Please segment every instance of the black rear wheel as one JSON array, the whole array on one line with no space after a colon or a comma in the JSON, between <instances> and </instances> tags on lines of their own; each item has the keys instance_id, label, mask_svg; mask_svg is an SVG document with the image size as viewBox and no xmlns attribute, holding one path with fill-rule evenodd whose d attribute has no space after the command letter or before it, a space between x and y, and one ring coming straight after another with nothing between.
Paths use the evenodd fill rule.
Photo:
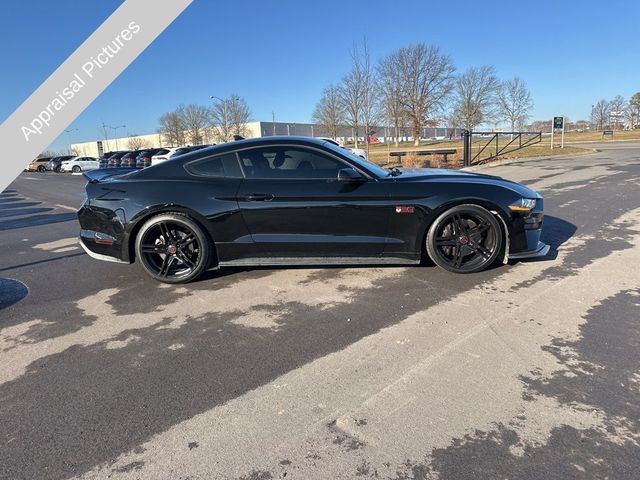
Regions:
<instances>
[{"instance_id":1,"label":"black rear wheel","mask_svg":"<svg viewBox=\"0 0 640 480\"><path fill-rule=\"evenodd\" d=\"M47 169L42 165L41 165L37 167L37 171L41 173L45 171Z\"/></svg>"},{"instance_id":2,"label":"black rear wheel","mask_svg":"<svg viewBox=\"0 0 640 480\"><path fill-rule=\"evenodd\" d=\"M180 214L169 213L156 216L147 221L142 227L136 238L136 255L145 271L152 277L162 282L169 283L186 283L196 279L207 269L212 252L212 245L207 235L199 225L187 216Z\"/></svg>"},{"instance_id":3,"label":"black rear wheel","mask_svg":"<svg viewBox=\"0 0 640 480\"><path fill-rule=\"evenodd\" d=\"M429 229L426 242L427 251L431 259L440 267L455 273L470 273L484 270L494 262L500 253L503 240L503 234L498 221L491 212L482 207L470 204L455 206L446 211L437 218Z\"/></svg>"}]
</instances>

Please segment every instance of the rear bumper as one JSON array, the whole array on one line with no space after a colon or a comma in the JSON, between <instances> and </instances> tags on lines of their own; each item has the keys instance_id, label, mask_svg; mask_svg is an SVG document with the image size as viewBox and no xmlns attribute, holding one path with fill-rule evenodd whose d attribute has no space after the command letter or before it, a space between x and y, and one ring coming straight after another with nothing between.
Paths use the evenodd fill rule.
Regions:
<instances>
[{"instance_id":1,"label":"rear bumper","mask_svg":"<svg viewBox=\"0 0 640 480\"><path fill-rule=\"evenodd\" d=\"M112 262L129 264L131 262L128 255L123 254L127 249L123 247L122 239L100 232L94 230L82 229L79 236L80 243L85 252L95 259Z\"/></svg>"},{"instance_id":2,"label":"rear bumper","mask_svg":"<svg viewBox=\"0 0 640 480\"><path fill-rule=\"evenodd\" d=\"M86 253L93 258L99 260L111 262L116 263L126 264L130 263L120 259L103 253L98 253L89 249L82 236L80 236L79 241L80 244Z\"/></svg>"},{"instance_id":3,"label":"rear bumper","mask_svg":"<svg viewBox=\"0 0 640 480\"><path fill-rule=\"evenodd\" d=\"M509 259L519 259L530 258L543 257L547 255L550 249L550 246L540 241L539 241L535 249L523 251L515 253L509 253Z\"/></svg>"}]
</instances>

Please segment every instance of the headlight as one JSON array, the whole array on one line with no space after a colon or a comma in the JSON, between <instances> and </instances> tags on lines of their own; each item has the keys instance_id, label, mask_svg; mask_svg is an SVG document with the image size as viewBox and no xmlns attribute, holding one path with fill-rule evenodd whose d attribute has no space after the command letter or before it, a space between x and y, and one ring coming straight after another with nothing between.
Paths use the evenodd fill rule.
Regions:
<instances>
[{"instance_id":1,"label":"headlight","mask_svg":"<svg viewBox=\"0 0 640 480\"><path fill-rule=\"evenodd\" d=\"M536 203L536 199L522 198L508 206L511 211L522 212L529 212L535 207Z\"/></svg>"}]
</instances>

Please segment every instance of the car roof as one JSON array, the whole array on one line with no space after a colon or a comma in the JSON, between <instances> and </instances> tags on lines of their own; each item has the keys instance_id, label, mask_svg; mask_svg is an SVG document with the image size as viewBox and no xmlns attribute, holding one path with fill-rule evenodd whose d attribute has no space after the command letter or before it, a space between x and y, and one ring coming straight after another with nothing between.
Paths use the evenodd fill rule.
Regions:
<instances>
[{"instance_id":1,"label":"car roof","mask_svg":"<svg viewBox=\"0 0 640 480\"><path fill-rule=\"evenodd\" d=\"M258 137L232 141L206 147L197 151L201 153L206 151L210 152L221 151L219 152L256 147L282 144L303 145L314 145L322 146L328 141L322 138L303 136L289 136L279 135L277 136Z\"/></svg>"}]
</instances>

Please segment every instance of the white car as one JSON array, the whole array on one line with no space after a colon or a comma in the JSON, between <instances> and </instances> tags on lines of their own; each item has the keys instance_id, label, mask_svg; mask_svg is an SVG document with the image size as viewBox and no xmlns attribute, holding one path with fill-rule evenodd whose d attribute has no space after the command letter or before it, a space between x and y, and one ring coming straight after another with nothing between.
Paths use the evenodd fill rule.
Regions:
<instances>
[{"instance_id":1,"label":"white car","mask_svg":"<svg viewBox=\"0 0 640 480\"><path fill-rule=\"evenodd\" d=\"M68 172L79 173L83 171L87 171L97 169L99 168L99 159L92 157L81 157L77 156L65 161L61 162L60 171L63 172Z\"/></svg>"},{"instance_id":2,"label":"white car","mask_svg":"<svg viewBox=\"0 0 640 480\"><path fill-rule=\"evenodd\" d=\"M329 142L342 148L344 148L350 151L354 154L366 160L368 160L368 155L366 150L357 148L347 148L335 140L331 138L327 137L316 137L318 138Z\"/></svg>"},{"instance_id":3,"label":"white car","mask_svg":"<svg viewBox=\"0 0 640 480\"><path fill-rule=\"evenodd\" d=\"M155 165L164 161L169 160L172 156L187 152L191 149L188 147L167 147L157 152L151 159L151 166Z\"/></svg>"}]
</instances>

